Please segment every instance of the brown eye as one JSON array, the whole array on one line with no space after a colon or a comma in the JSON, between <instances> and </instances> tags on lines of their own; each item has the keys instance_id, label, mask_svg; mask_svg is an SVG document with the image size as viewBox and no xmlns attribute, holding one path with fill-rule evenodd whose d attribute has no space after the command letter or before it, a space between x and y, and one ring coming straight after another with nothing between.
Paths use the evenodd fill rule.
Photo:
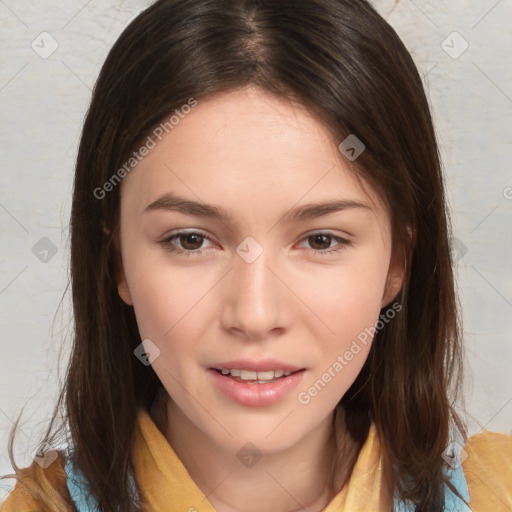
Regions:
<instances>
[{"instance_id":1,"label":"brown eye","mask_svg":"<svg viewBox=\"0 0 512 512\"><path fill-rule=\"evenodd\" d=\"M187 256L198 255L202 255L203 249L207 250L214 246L204 246L205 241L211 242L209 237L198 232L178 232L158 242L167 250L174 253Z\"/></svg>"},{"instance_id":2,"label":"brown eye","mask_svg":"<svg viewBox=\"0 0 512 512\"><path fill-rule=\"evenodd\" d=\"M190 250L195 250L199 249L202 245L203 241L205 237L199 234L191 233L185 233L187 234L182 234L177 237L179 240L183 249Z\"/></svg>"},{"instance_id":3,"label":"brown eye","mask_svg":"<svg viewBox=\"0 0 512 512\"><path fill-rule=\"evenodd\" d=\"M304 238L302 243L306 242L309 248L313 250L314 254L323 255L327 255L340 252L344 249L352 245L350 241L330 233L326 232L321 232L317 233L314 233ZM333 240L336 244L332 245Z\"/></svg>"},{"instance_id":4,"label":"brown eye","mask_svg":"<svg viewBox=\"0 0 512 512\"><path fill-rule=\"evenodd\" d=\"M315 234L308 237L308 239L312 248L318 250L324 250L330 247L333 236L326 234Z\"/></svg>"}]
</instances>

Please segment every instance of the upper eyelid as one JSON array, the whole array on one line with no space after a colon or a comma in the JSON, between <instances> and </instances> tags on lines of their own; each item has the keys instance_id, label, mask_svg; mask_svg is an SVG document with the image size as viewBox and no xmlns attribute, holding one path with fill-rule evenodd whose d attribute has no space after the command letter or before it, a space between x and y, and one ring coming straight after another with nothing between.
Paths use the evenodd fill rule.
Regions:
<instances>
[{"instance_id":1,"label":"upper eyelid","mask_svg":"<svg viewBox=\"0 0 512 512\"><path fill-rule=\"evenodd\" d=\"M184 228L179 230L178 230L164 236L163 239L171 238L181 234L198 234L212 241L212 237L202 230L197 228ZM302 235L301 234L301 239L318 234L324 234L329 235L334 237L347 238L352 238L352 235L345 233L341 235L336 233L331 230L327 229L324 230L320 229L309 231Z\"/></svg>"}]
</instances>

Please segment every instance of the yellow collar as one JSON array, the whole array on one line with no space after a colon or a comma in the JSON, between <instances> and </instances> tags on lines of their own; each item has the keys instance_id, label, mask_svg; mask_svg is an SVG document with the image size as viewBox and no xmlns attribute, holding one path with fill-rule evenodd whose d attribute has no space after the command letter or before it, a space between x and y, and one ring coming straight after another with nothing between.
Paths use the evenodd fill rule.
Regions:
<instances>
[{"instance_id":1,"label":"yellow collar","mask_svg":"<svg viewBox=\"0 0 512 512\"><path fill-rule=\"evenodd\" d=\"M148 502L147 509L153 512L217 512L193 480L172 447L156 425L147 411L141 409L139 412L133 461L136 479L140 484L143 497ZM390 510L392 503L385 488L381 460L379 439L376 428L372 422L367 438L360 451L348 483L332 500L323 512L366 511L371 512Z\"/></svg>"}]
</instances>

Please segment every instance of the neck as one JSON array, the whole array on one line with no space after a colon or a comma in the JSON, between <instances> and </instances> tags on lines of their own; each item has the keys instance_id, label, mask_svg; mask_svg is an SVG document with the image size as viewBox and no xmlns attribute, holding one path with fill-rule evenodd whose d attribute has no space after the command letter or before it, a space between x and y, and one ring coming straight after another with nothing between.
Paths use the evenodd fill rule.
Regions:
<instances>
[{"instance_id":1,"label":"neck","mask_svg":"<svg viewBox=\"0 0 512 512\"><path fill-rule=\"evenodd\" d=\"M361 446L353 440L346 428L344 410L341 406L300 442L286 450L266 455L250 468L245 467L231 454L215 443L186 418L165 391L158 396L150 411L151 416L178 456L193 480L218 512L259 512L263 510L272 510L278 512L291 512L307 510L313 512L323 510L342 489L347 482Z\"/></svg>"}]
</instances>

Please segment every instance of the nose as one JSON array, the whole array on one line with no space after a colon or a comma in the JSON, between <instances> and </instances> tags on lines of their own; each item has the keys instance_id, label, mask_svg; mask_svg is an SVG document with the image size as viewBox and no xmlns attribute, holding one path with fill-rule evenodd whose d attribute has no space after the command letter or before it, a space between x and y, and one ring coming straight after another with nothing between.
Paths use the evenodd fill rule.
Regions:
<instances>
[{"instance_id":1,"label":"nose","mask_svg":"<svg viewBox=\"0 0 512 512\"><path fill-rule=\"evenodd\" d=\"M254 261L249 262L237 254L235 255L231 272L226 277L223 293L223 302L221 316L221 321L224 328L239 337L249 340L262 340L274 335L286 328L286 294L290 294L283 282L284 278L280 276L269 250L264 250Z\"/></svg>"}]
</instances>

